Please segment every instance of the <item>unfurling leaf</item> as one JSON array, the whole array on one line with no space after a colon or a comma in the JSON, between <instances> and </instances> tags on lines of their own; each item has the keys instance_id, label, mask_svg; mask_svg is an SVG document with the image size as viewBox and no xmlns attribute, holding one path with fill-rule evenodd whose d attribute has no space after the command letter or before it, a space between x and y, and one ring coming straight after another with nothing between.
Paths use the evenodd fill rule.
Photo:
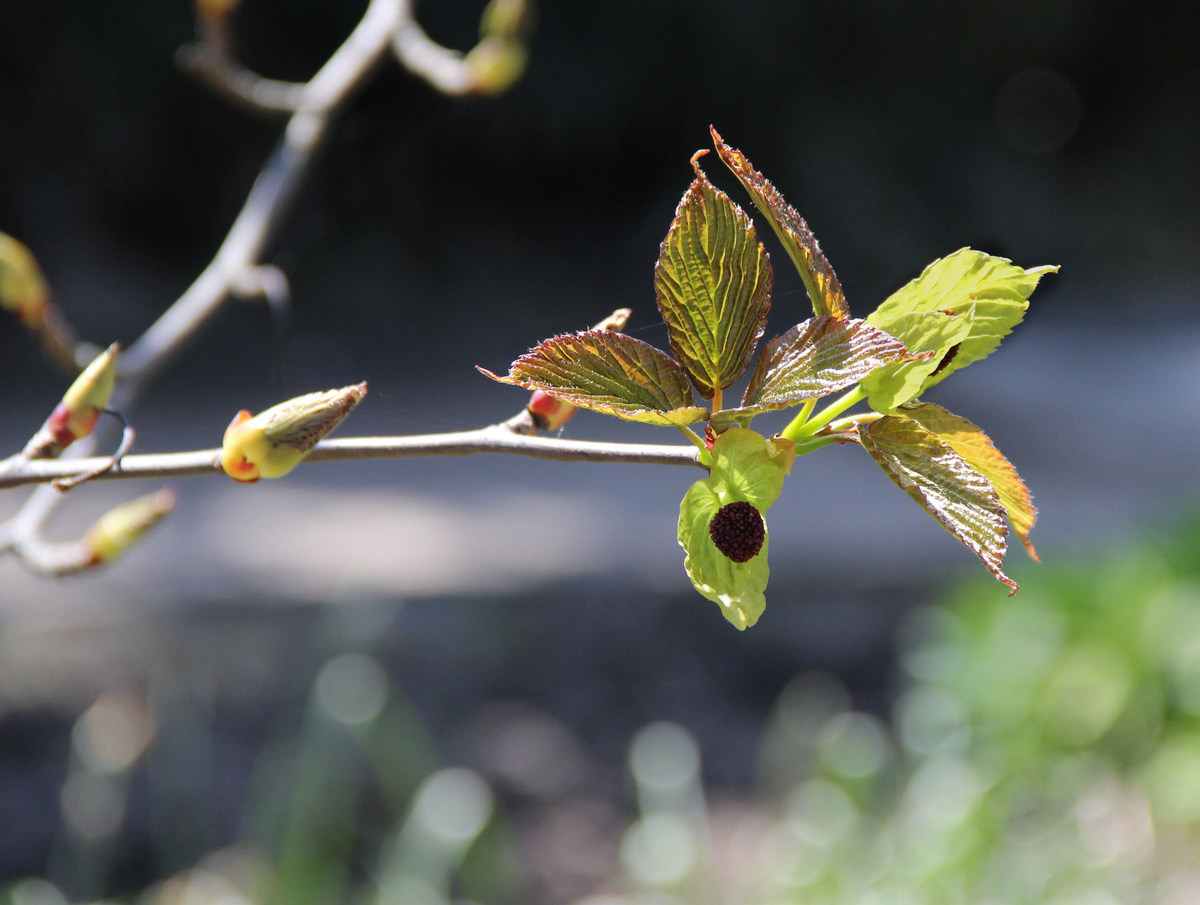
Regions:
<instances>
[{"instance_id":1,"label":"unfurling leaf","mask_svg":"<svg viewBox=\"0 0 1200 905\"><path fill-rule=\"evenodd\" d=\"M920 403L903 406L898 413L915 420L949 445L973 467L988 479L997 492L1013 530L1029 554L1035 561L1040 560L1028 536L1036 521L1037 511L1033 504L1029 490L1011 463L993 444L990 438L973 423L931 403Z\"/></svg>"},{"instance_id":2,"label":"unfurling leaf","mask_svg":"<svg viewBox=\"0 0 1200 905\"><path fill-rule=\"evenodd\" d=\"M870 406L880 412L889 412L899 405L916 398L930 382L932 376L946 363L956 360L958 351L972 330L973 311L957 314L938 311L905 313L874 324L891 335L902 338L905 345L915 353L923 353L923 357L884 365L861 381L862 389L867 392Z\"/></svg>"},{"instance_id":3,"label":"unfurling leaf","mask_svg":"<svg viewBox=\"0 0 1200 905\"><path fill-rule=\"evenodd\" d=\"M858 424L859 441L889 477L945 528L976 554L992 574L1015 592L1018 586L1002 572L1006 545L1005 512L998 493L989 480L947 442L914 420L899 415L886 415L867 423Z\"/></svg>"},{"instance_id":4,"label":"unfurling leaf","mask_svg":"<svg viewBox=\"0 0 1200 905\"><path fill-rule=\"evenodd\" d=\"M880 367L895 362L914 361L930 357L933 353L911 354L900 341L858 319L825 316L808 319L768 343L759 359L746 390L740 411L758 412L790 407L808 399L827 395L855 384Z\"/></svg>"},{"instance_id":5,"label":"unfurling leaf","mask_svg":"<svg viewBox=\"0 0 1200 905\"><path fill-rule=\"evenodd\" d=\"M719 436L713 443L710 476L692 485L681 503L678 531L679 542L685 551L685 568L699 594L721 605L722 615L737 628L744 629L755 624L765 607L764 592L769 575L767 557L769 538L763 514L777 499L794 458L795 447L789 440L767 439L749 429L731 428Z\"/></svg>"},{"instance_id":6,"label":"unfurling leaf","mask_svg":"<svg viewBox=\"0 0 1200 905\"><path fill-rule=\"evenodd\" d=\"M222 467L229 476L240 482L253 483L262 478L277 478L286 475L305 457L318 442L340 424L367 393L366 382L344 388L308 394L288 400L253 416L244 409L236 415L225 432L222 450Z\"/></svg>"},{"instance_id":7,"label":"unfurling leaf","mask_svg":"<svg viewBox=\"0 0 1200 905\"><path fill-rule=\"evenodd\" d=\"M906 335L901 318L908 314L940 311L958 315L971 314L971 330L951 358L926 379L924 388L934 385L952 373L989 355L1022 319L1028 306L1028 299L1043 275L1057 271L1058 266L1046 265L1026 270L1013 264L1007 259L991 256L969 248L964 248L932 263L916 278L885 300L866 320L897 337L912 349L920 348Z\"/></svg>"},{"instance_id":8,"label":"unfurling leaf","mask_svg":"<svg viewBox=\"0 0 1200 905\"><path fill-rule=\"evenodd\" d=\"M816 316L849 317L849 308L836 274L821 250L806 222L763 175L757 171L743 153L727 145L711 125L710 130L719 156L748 191L756 206L766 217L802 277Z\"/></svg>"},{"instance_id":9,"label":"unfurling leaf","mask_svg":"<svg viewBox=\"0 0 1200 905\"><path fill-rule=\"evenodd\" d=\"M576 406L614 415L629 420L662 425L685 425L706 419L709 411L696 405L686 375L678 363L649 344L625 335L607 330L594 330L577 334L561 336L546 340L512 363L509 376L500 377L479 367L480 372L497 381L542 391Z\"/></svg>"},{"instance_id":10,"label":"unfurling leaf","mask_svg":"<svg viewBox=\"0 0 1200 905\"><path fill-rule=\"evenodd\" d=\"M661 246L654 281L658 305L668 329L671 348L702 396L708 400L744 374L763 332L770 303L772 279L769 259L748 216L723 193L713 187L697 167L698 175L679 204L675 218Z\"/></svg>"}]
</instances>

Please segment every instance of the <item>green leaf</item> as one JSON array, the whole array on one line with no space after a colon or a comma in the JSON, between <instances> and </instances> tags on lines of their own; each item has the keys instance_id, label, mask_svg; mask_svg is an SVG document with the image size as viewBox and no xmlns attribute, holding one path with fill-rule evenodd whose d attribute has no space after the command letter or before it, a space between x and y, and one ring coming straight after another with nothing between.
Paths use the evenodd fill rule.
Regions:
<instances>
[{"instance_id":1,"label":"green leaf","mask_svg":"<svg viewBox=\"0 0 1200 905\"><path fill-rule=\"evenodd\" d=\"M883 365L918 359L899 340L857 319L823 316L808 319L768 343L759 359L746 390L739 412L758 412L791 407L805 400L826 395L853 385Z\"/></svg>"},{"instance_id":2,"label":"green leaf","mask_svg":"<svg viewBox=\"0 0 1200 905\"><path fill-rule=\"evenodd\" d=\"M902 406L900 413L915 420L949 445L973 467L987 478L997 492L1014 532L1034 561L1040 560L1028 536L1036 521L1037 515L1029 490L1011 463L994 445L990 438L974 424L932 403L920 403Z\"/></svg>"},{"instance_id":3,"label":"green leaf","mask_svg":"<svg viewBox=\"0 0 1200 905\"><path fill-rule=\"evenodd\" d=\"M889 477L945 528L976 554L992 574L1015 592L1018 586L1002 572L1002 566L1006 548L1005 512L997 492L989 480L948 443L912 419L895 415L885 415L875 420L858 424L859 441Z\"/></svg>"},{"instance_id":4,"label":"green leaf","mask_svg":"<svg viewBox=\"0 0 1200 905\"><path fill-rule=\"evenodd\" d=\"M1028 299L1043 275L1057 271L1058 266L1046 265L1026 270L1013 264L1007 259L991 256L968 247L933 262L916 278L888 298L867 320L905 342L911 348L915 348L907 336L893 328L898 317L907 313L942 311L957 314L972 313L972 329L951 360L927 380L926 388L939 382L952 373L989 355L1023 318L1028 305Z\"/></svg>"},{"instance_id":5,"label":"green leaf","mask_svg":"<svg viewBox=\"0 0 1200 905\"><path fill-rule=\"evenodd\" d=\"M664 353L646 343L623 334L607 330L593 330L546 340L512 363L509 376L501 377L479 367L480 372L499 382L540 390L574 405L630 420L662 425L684 425L704 420L709 414L706 409L696 406L685 373L678 363Z\"/></svg>"},{"instance_id":6,"label":"green leaf","mask_svg":"<svg viewBox=\"0 0 1200 905\"><path fill-rule=\"evenodd\" d=\"M723 193L714 188L697 168L698 176L681 200L674 220L661 246L654 282L658 304L668 330L672 350L703 397L709 399L743 375L765 328L772 282L769 259L747 215Z\"/></svg>"},{"instance_id":7,"label":"green leaf","mask_svg":"<svg viewBox=\"0 0 1200 905\"><path fill-rule=\"evenodd\" d=\"M802 277L816 316L849 317L849 310L840 282L805 221L764 176L756 170L743 153L728 146L714 128L709 126L718 155L748 191L755 205L767 219Z\"/></svg>"},{"instance_id":8,"label":"green leaf","mask_svg":"<svg viewBox=\"0 0 1200 905\"><path fill-rule=\"evenodd\" d=\"M901 340L913 353L924 353L924 356L911 361L894 363L883 366L862 380L861 385L868 395L869 404L877 411L886 412L917 397L929 384L931 378L944 361L956 359L957 351L969 336L972 329L973 312L954 314L941 311L901 313L874 325Z\"/></svg>"},{"instance_id":9,"label":"green leaf","mask_svg":"<svg viewBox=\"0 0 1200 905\"><path fill-rule=\"evenodd\" d=\"M715 546L708 527L721 507L737 501L749 502L762 514L777 500L794 458L795 446L789 441L777 438L769 440L750 430L732 427L717 438L712 447L712 463L709 477L694 483L681 503L678 538L686 553L685 569L699 593L720 605L725 618L738 628L743 629L755 624L765 607L764 593L769 574L767 559L769 533L760 552L745 563L735 563Z\"/></svg>"}]
</instances>

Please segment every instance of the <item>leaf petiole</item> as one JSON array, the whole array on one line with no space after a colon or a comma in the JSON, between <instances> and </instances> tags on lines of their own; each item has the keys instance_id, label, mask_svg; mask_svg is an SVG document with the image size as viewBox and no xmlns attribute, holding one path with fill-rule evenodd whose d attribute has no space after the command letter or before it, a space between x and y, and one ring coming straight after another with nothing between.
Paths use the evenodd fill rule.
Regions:
<instances>
[{"instance_id":1,"label":"leaf petiole","mask_svg":"<svg viewBox=\"0 0 1200 905\"><path fill-rule=\"evenodd\" d=\"M780 434L784 437L798 443L811 437L819 430L847 409L866 398L866 393L860 386L856 386L811 418L805 418L809 409L807 402L800 413Z\"/></svg>"},{"instance_id":2,"label":"leaf petiole","mask_svg":"<svg viewBox=\"0 0 1200 905\"><path fill-rule=\"evenodd\" d=\"M676 425L679 431L700 450L700 463L706 467L711 464L711 454L703 437L699 436L695 431L688 426L682 425Z\"/></svg>"}]
</instances>

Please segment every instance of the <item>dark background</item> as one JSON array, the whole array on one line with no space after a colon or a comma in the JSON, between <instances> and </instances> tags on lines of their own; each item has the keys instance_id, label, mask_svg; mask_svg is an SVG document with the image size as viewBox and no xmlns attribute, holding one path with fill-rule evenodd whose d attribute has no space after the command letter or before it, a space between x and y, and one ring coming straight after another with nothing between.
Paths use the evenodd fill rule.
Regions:
<instances>
[{"instance_id":1,"label":"dark background","mask_svg":"<svg viewBox=\"0 0 1200 905\"><path fill-rule=\"evenodd\" d=\"M1196 12L1128 2L884 3L694 2L548 2L540 9L527 77L499 99L446 99L391 64L366 86L337 127L270 256L292 280L294 336L280 347L262 308L231 304L153 389L135 418L143 451L214 446L232 412L292 394L367 378L372 393L341 433L405 433L475 426L515 412L524 397L475 375L476 363L497 370L544 336L586 327L617 307L633 307L633 335L665 345L650 283L657 250L711 124L752 160L807 219L861 316L935 258L967 244L1025 265L1061 264L1037 291L1027 321L994 357L938 388L935 400L982 425L1023 471L1045 515L1034 538L1045 556L1062 558L1166 525L1193 493L1200 194L1200 73L1195 52ZM180 509L140 552L96 577L50 583L1 565L0 744L12 763L61 761L64 747L29 727L70 721L105 686L138 683L168 649L185 686L200 672L231 711L232 750L254 750L259 709L296 708L324 655L368 636L432 729L447 762L470 760L454 729L483 702L515 696L563 719L617 775L630 733L649 719L677 719L699 735L711 782L745 786L760 720L787 679L808 668L830 669L852 685L858 706L886 710L895 626L949 577L979 566L851 448L804 459L771 516L773 577L764 621L742 636L688 588L674 534L675 506L694 475L489 458L307 468L274 489L179 481ZM278 135L279 123L247 117L178 72L172 57L193 31L186 3L0 2L0 227L34 248L65 312L95 342L132 341L209 261ZM352 28L365 3L247 0L237 28L241 58L267 76L306 79ZM0 327L1 440L17 449L62 391L63 382L17 326ZM480 3L438 2L418 11L431 36L453 47L473 43ZM783 332L809 309L799 280L769 240L777 273L770 331ZM662 432L580 414L567 435L670 441ZM0 873L39 872L44 831L24 833ZM29 788L12 814L53 813L53 768ZM391 613L377 632L330 631L342 614ZM79 525L131 489L82 490ZM708 174L741 203L734 181L709 157ZM1018 581L1037 583L1018 549L1010 558ZM245 637L265 637L247 677ZM204 844L217 844L233 831L218 819Z\"/></svg>"}]
</instances>

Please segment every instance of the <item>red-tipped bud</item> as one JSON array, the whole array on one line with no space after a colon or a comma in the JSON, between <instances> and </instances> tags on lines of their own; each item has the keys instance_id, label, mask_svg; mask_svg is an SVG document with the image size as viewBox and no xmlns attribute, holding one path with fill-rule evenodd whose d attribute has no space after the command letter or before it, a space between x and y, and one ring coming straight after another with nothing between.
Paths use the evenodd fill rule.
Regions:
<instances>
[{"instance_id":1,"label":"red-tipped bud","mask_svg":"<svg viewBox=\"0 0 1200 905\"><path fill-rule=\"evenodd\" d=\"M556 430L562 427L572 416L576 410L576 406L558 399L540 390L536 390L532 393L528 409L529 413L538 429L548 431Z\"/></svg>"},{"instance_id":2,"label":"red-tipped bud","mask_svg":"<svg viewBox=\"0 0 1200 905\"><path fill-rule=\"evenodd\" d=\"M364 383L339 389L309 394L286 401L253 416L245 409L236 415L224 434L222 465L227 474L239 482L252 483L262 478L278 478L290 472L324 436L333 430L366 395L368 385Z\"/></svg>"},{"instance_id":3,"label":"red-tipped bud","mask_svg":"<svg viewBox=\"0 0 1200 905\"><path fill-rule=\"evenodd\" d=\"M108 512L87 531L83 541L90 554L90 563L95 564L109 563L125 552L174 507L176 497L168 490L161 490L116 507Z\"/></svg>"},{"instance_id":4,"label":"red-tipped bud","mask_svg":"<svg viewBox=\"0 0 1200 905\"><path fill-rule=\"evenodd\" d=\"M7 234L0 233L0 307L13 313L25 324L35 328L43 323L49 302L49 290L35 259L28 247Z\"/></svg>"}]
</instances>

